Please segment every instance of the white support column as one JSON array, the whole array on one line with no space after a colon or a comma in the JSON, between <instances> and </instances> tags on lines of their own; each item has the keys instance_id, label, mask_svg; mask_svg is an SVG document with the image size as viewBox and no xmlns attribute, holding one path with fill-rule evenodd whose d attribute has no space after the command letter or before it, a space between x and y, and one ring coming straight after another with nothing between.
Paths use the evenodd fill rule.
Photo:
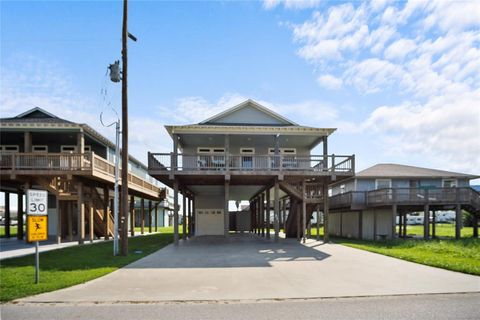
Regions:
<instances>
[{"instance_id":1,"label":"white support column","mask_svg":"<svg viewBox=\"0 0 480 320\"><path fill-rule=\"evenodd\" d=\"M279 222L280 212L280 208L279 189L279 185L278 178L275 179L274 192L274 226L275 232L274 241L277 242L279 241L280 221Z\"/></svg>"},{"instance_id":2,"label":"white support column","mask_svg":"<svg viewBox=\"0 0 480 320\"><path fill-rule=\"evenodd\" d=\"M228 237L229 235L229 190L230 185L229 181L225 181L225 188L224 186L225 191L224 206L225 206L224 211L224 233L225 237Z\"/></svg>"}]
</instances>

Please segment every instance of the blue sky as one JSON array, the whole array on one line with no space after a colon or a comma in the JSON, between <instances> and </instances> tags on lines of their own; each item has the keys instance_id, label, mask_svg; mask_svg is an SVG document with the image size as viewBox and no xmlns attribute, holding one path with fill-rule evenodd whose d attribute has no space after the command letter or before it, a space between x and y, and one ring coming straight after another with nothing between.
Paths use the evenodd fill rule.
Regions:
<instances>
[{"instance_id":1,"label":"blue sky","mask_svg":"<svg viewBox=\"0 0 480 320\"><path fill-rule=\"evenodd\" d=\"M371 2L285 1L268 0L236 2L190 2L130 1L129 30L140 40L129 43L130 150L135 156L145 161L147 151L169 151L172 144L162 125L198 122L249 97L301 124L313 126L339 128L330 139L330 151L337 154L356 154L358 171L379 162L391 162L480 174L480 2L415 1L411 2L375 1ZM108 112L108 105L120 108L120 85L109 82L105 75L107 65L120 57L121 1L35 1L1 1L1 90L0 103L2 116L15 115L29 108L38 106L71 120L90 124L112 139L115 132L101 127L97 117L101 111Z\"/></svg>"}]
</instances>

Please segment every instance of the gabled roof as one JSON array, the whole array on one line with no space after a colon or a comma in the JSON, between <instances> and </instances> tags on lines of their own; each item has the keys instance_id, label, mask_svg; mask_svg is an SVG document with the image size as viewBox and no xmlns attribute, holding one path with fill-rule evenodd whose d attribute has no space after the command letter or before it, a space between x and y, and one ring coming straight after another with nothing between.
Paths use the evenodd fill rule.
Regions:
<instances>
[{"instance_id":1,"label":"gabled roof","mask_svg":"<svg viewBox=\"0 0 480 320\"><path fill-rule=\"evenodd\" d=\"M199 125L210 124L210 125L219 124L234 124L231 122L222 122L222 120L236 113L238 114L242 109L250 108L255 110L265 115L275 121L277 125L292 126L298 126L298 124L288 119L265 107L250 99L245 101L224 111L205 120L199 123ZM245 125L246 123L239 122L240 125ZM254 123L260 125L266 125L263 123Z\"/></svg>"},{"instance_id":2,"label":"gabled roof","mask_svg":"<svg viewBox=\"0 0 480 320\"><path fill-rule=\"evenodd\" d=\"M2 124L6 123L27 124L41 123L56 124L73 124L73 122L60 118L39 107L35 107L14 117L6 118L1 118L0 120Z\"/></svg>"},{"instance_id":3,"label":"gabled roof","mask_svg":"<svg viewBox=\"0 0 480 320\"><path fill-rule=\"evenodd\" d=\"M479 176L468 174L459 173L441 170L397 164L377 164L373 166L357 173L355 177L358 178L459 178L474 179L479 178Z\"/></svg>"}]
</instances>

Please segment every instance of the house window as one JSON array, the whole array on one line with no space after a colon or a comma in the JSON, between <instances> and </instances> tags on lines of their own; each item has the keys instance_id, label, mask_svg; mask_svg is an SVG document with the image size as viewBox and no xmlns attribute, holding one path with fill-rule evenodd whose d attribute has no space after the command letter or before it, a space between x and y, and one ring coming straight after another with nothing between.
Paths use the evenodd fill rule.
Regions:
<instances>
[{"instance_id":1,"label":"house window","mask_svg":"<svg viewBox=\"0 0 480 320\"><path fill-rule=\"evenodd\" d=\"M253 156L255 152L255 149L253 148L242 148L240 149L241 157L241 167L244 168L253 168L254 164L254 160Z\"/></svg>"},{"instance_id":2,"label":"house window","mask_svg":"<svg viewBox=\"0 0 480 320\"><path fill-rule=\"evenodd\" d=\"M64 153L64 152L67 153L72 153L76 152L77 148L75 145L62 145L61 148L61 152Z\"/></svg>"},{"instance_id":3,"label":"house window","mask_svg":"<svg viewBox=\"0 0 480 320\"><path fill-rule=\"evenodd\" d=\"M376 179L375 182L375 189L381 189L390 188L392 187L392 183L391 179Z\"/></svg>"},{"instance_id":4,"label":"house window","mask_svg":"<svg viewBox=\"0 0 480 320\"><path fill-rule=\"evenodd\" d=\"M90 145L86 145L85 147L84 145L84 152L91 152L91 146Z\"/></svg>"},{"instance_id":5,"label":"house window","mask_svg":"<svg viewBox=\"0 0 480 320\"><path fill-rule=\"evenodd\" d=\"M33 146L32 147L32 152L44 153L48 152L48 146L44 145L35 145Z\"/></svg>"},{"instance_id":6,"label":"house window","mask_svg":"<svg viewBox=\"0 0 480 320\"><path fill-rule=\"evenodd\" d=\"M458 186L457 181L457 179L443 179L442 183L442 187L447 188L453 188Z\"/></svg>"},{"instance_id":7,"label":"house window","mask_svg":"<svg viewBox=\"0 0 480 320\"><path fill-rule=\"evenodd\" d=\"M198 154L202 154L197 157L197 167L210 168L212 167L217 168L225 168L225 158L224 154L225 152L225 148L214 148L199 147L197 150Z\"/></svg>"},{"instance_id":8,"label":"house window","mask_svg":"<svg viewBox=\"0 0 480 320\"><path fill-rule=\"evenodd\" d=\"M19 146L17 145L2 145L4 146L0 146L0 151L7 153L10 153L19 152Z\"/></svg>"}]
</instances>

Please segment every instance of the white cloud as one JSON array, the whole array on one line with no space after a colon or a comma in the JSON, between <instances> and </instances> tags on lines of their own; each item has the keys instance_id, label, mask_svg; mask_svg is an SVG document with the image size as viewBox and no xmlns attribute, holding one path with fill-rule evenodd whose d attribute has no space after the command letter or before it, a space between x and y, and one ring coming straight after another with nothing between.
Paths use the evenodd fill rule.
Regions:
<instances>
[{"instance_id":1,"label":"white cloud","mask_svg":"<svg viewBox=\"0 0 480 320\"><path fill-rule=\"evenodd\" d=\"M323 0L263 0L263 6L266 10L270 10L282 5L287 9L300 9L313 8L319 6L322 1Z\"/></svg>"},{"instance_id":2,"label":"white cloud","mask_svg":"<svg viewBox=\"0 0 480 320\"><path fill-rule=\"evenodd\" d=\"M337 90L341 88L343 83L342 79L328 74L324 74L326 75L321 75L317 80L320 85L325 88L331 90Z\"/></svg>"},{"instance_id":3,"label":"white cloud","mask_svg":"<svg viewBox=\"0 0 480 320\"><path fill-rule=\"evenodd\" d=\"M385 58L389 60L403 60L408 54L412 52L416 49L416 45L414 41L410 39L400 39L391 44L385 51Z\"/></svg>"}]
</instances>

